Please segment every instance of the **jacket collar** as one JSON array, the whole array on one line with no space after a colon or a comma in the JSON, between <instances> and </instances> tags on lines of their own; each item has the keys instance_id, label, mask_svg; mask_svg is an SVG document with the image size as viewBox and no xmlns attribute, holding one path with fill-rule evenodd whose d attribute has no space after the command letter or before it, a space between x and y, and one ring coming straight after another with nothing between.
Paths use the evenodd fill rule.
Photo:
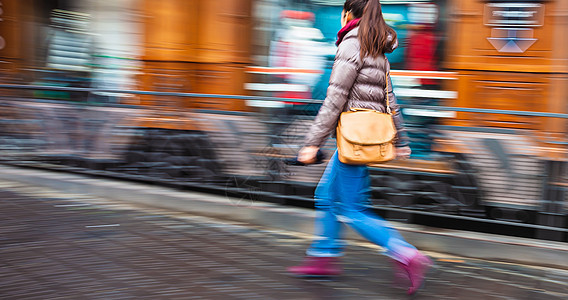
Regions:
<instances>
[{"instance_id":1,"label":"jacket collar","mask_svg":"<svg viewBox=\"0 0 568 300\"><path fill-rule=\"evenodd\" d=\"M352 22L357 20L357 21L356 25L348 30L344 30L346 31L340 36L341 31L342 31L348 27L349 23L338 33L338 40L336 43L337 47L341 42L351 38L356 38L358 35L359 26L358 21L360 19L356 19L351 21ZM398 46L398 40L395 40L390 49L385 49L384 53L392 53ZM390 42L393 38L392 34L387 37L388 42L389 40Z\"/></svg>"},{"instance_id":2,"label":"jacket collar","mask_svg":"<svg viewBox=\"0 0 568 300\"><path fill-rule=\"evenodd\" d=\"M360 19L354 19L350 21L338 32L337 37L336 46L337 46L344 40L346 36L350 36L353 35L353 31L355 31L354 33L356 36L356 29L358 29Z\"/></svg>"},{"instance_id":3,"label":"jacket collar","mask_svg":"<svg viewBox=\"0 0 568 300\"><path fill-rule=\"evenodd\" d=\"M342 40L343 41L344 41L351 38L357 38L358 34L359 27L357 26L346 34L345 35ZM395 40L390 49L385 49L384 53L392 53L398 46L398 40ZM387 41L389 41L390 42L393 38L394 37L390 35L387 37Z\"/></svg>"}]
</instances>

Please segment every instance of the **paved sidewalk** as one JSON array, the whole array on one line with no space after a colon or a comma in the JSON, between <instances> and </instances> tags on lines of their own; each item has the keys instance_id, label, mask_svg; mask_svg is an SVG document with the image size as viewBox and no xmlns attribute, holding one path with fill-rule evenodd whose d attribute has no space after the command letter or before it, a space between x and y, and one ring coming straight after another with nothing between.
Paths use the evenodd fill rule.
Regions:
<instances>
[{"instance_id":1,"label":"paved sidewalk","mask_svg":"<svg viewBox=\"0 0 568 300\"><path fill-rule=\"evenodd\" d=\"M165 187L75 174L64 172L56 172L25 168L0 166L0 180L24 183L32 186L43 187L112 199L126 203L135 203L203 216L236 221L292 231L307 234L312 234L315 214L314 210L286 206L245 198L241 199L188 191ZM568 262L568 244L564 243L466 231L443 229L391 221L392 226L398 229L409 242L420 249L474 258L568 269L568 264L558 262ZM347 239L365 241L362 237L348 228L345 232Z\"/></svg>"},{"instance_id":2,"label":"paved sidewalk","mask_svg":"<svg viewBox=\"0 0 568 300\"><path fill-rule=\"evenodd\" d=\"M378 248L363 242L350 242L343 263L345 274L333 280L309 280L290 277L285 271L286 267L300 262L310 237L303 234L231 221L224 221L192 214L146 207L94 196L0 180L0 299L355 299L406 299L405 289L393 286L390 261L377 253ZM428 252L435 260L436 266L430 275L426 287L414 299L568 299L568 271L564 270L503 263L452 256Z\"/></svg>"}]
</instances>

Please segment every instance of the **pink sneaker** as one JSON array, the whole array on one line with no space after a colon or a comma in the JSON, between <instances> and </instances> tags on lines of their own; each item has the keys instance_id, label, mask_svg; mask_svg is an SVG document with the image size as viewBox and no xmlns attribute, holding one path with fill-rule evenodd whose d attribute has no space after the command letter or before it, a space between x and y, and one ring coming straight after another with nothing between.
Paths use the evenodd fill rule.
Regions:
<instances>
[{"instance_id":1,"label":"pink sneaker","mask_svg":"<svg viewBox=\"0 0 568 300\"><path fill-rule=\"evenodd\" d=\"M336 257L312 257L308 256L301 265L297 266L290 267L286 270L291 273L295 275L304 276L334 276L339 275L343 272L339 264L339 259Z\"/></svg>"},{"instance_id":2,"label":"pink sneaker","mask_svg":"<svg viewBox=\"0 0 568 300\"><path fill-rule=\"evenodd\" d=\"M400 276L404 274L406 278L410 280L410 286L407 292L410 296L415 293L422 287L425 278L424 278L427 271L433 264L432 260L418 251L409 261L408 265L403 264L402 262L396 261L395 264L398 268L398 270L394 272Z\"/></svg>"}]
</instances>

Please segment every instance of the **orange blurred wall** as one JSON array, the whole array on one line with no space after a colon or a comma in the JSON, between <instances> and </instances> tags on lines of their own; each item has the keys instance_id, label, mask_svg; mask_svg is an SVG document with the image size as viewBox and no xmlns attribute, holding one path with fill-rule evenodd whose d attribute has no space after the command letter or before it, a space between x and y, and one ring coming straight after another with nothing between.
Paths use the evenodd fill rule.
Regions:
<instances>
[{"instance_id":1,"label":"orange blurred wall","mask_svg":"<svg viewBox=\"0 0 568 300\"><path fill-rule=\"evenodd\" d=\"M141 81L144 90L151 90L216 94L229 94L246 95L244 84L246 80L245 68L250 62L252 0L163 0L159 1L143 0L143 26L144 30L143 57L144 64ZM182 106L196 108L231 110L245 110L244 100L211 99L184 99ZM157 98L145 97L144 104L156 104Z\"/></svg>"},{"instance_id":2,"label":"orange blurred wall","mask_svg":"<svg viewBox=\"0 0 568 300\"><path fill-rule=\"evenodd\" d=\"M456 103L447 103L452 106L478 108L564 113L568 113L566 102L568 98L568 24L568 1L558 0L529 2L535 7L523 8L505 8L498 6L511 4L478 0L451 0L448 5L449 15L448 52L446 68L459 73L459 79L457 83L458 97ZM566 120L560 119L488 114L476 114L458 113L458 122L452 122L452 125L481 126L530 129L555 133L566 133ZM524 24L513 19L507 21L508 11L527 16ZM507 46L511 36L526 40L517 42L519 49ZM522 6L525 2L512 5Z\"/></svg>"}]
</instances>

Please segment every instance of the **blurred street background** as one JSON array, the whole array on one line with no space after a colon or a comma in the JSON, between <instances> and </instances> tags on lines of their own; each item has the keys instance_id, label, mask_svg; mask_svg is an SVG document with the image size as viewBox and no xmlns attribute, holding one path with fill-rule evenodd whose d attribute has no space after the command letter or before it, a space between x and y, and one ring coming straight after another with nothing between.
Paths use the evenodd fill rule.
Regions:
<instances>
[{"instance_id":1,"label":"blurred street background","mask_svg":"<svg viewBox=\"0 0 568 300\"><path fill-rule=\"evenodd\" d=\"M343 0L0 0L0 179L0 253L0 297L16 299L76 298L87 295L93 298L259 298L268 299L371 298L398 299L405 291L391 287L388 262L374 253L375 249L351 236L346 276L336 281L303 281L285 276L285 267L298 262L309 239L311 219L314 189L327 163L305 167L288 165L284 161L295 156L325 96L334 59ZM382 0L383 17L398 34L399 48L388 56L394 88L411 139L412 159L371 166L372 191L370 209L408 230L402 231L434 257L437 265L430 284L420 297L435 299L451 298L544 299L567 298L565 271L568 267L568 166L568 38L568 1ZM159 192L135 195L136 183L178 195L164 198ZM335 141L330 138L323 148L329 158L335 149ZM468 240L459 247L448 246L460 236ZM130 190L109 194L113 188L133 185Z\"/></svg>"}]
</instances>

